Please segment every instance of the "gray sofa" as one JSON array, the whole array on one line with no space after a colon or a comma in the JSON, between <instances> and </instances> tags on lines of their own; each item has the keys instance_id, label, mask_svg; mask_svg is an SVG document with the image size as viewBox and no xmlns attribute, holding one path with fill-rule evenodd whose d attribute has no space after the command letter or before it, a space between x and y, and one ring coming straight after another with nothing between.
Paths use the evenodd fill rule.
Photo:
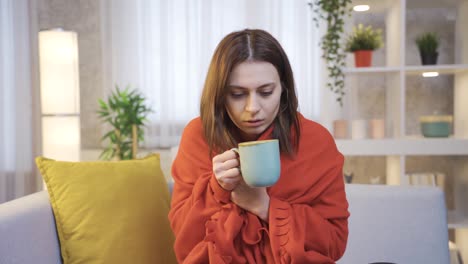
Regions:
<instances>
[{"instance_id":1,"label":"gray sofa","mask_svg":"<svg viewBox=\"0 0 468 264\"><path fill-rule=\"evenodd\" d=\"M48 194L44 191L42 191L4 204L0 204L0 264L27 264L31 263L42 264L52 264L61 263L60 250L52 209L49 202Z\"/></svg>"},{"instance_id":2,"label":"gray sofa","mask_svg":"<svg viewBox=\"0 0 468 264\"><path fill-rule=\"evenodd\" d=\"M438 188L430 187L386 186L364 185L351 184L346 186L346 190L351 212L349 223L350 234L346 253L338 263L350 264L379 262L406 263L444 264L449 263L448 237L445 206L443 193ZM43 191L0 205L0 264L50 264L61 263L59 245L53 215L47 193Z\"/></svg>"}]
</instances>

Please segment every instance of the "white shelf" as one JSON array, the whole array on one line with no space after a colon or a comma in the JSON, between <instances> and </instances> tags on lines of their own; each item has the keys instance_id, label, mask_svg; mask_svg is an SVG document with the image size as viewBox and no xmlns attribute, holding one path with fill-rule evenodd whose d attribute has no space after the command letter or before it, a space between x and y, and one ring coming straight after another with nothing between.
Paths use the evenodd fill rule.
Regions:
<instances>
[{"instance_id":1,"label":"white shelf","mask_svg":"<svg viewBox=\"0 0 468 264\"><path fill-rule=\"evenodd\" d=\"M448 211L448 226L450 229L463 228L468 228L468 217L464 217L459 214L455 211Z\"/></svg>"},{"instance_id":2,"label":"white shelf","mask_svg":"<svg viewBox=\"0 0 468 264\"><path fill-rule=\"evenodd\" d=\"M406 66L405 68L405 72L409 75L419 75L423 73L424 72L439 72L439 74L453 74L461 72L468 72L468 64L455 64L451 65L437 65L415 66Z\"/></svg>"},{"instance_id":3,"label":"white shelf","mask_svg":"<svg viewBox=\"0 0 468 264\"><path fill-rule=\"evenodd\" d=\"M378 73L397 73L400 71L404 71L408 75L420 75L424 72L430 72L435 71L440 73L438 74L453 74L461 72L468 72L468 64L448 64L446 65L419 65L400 67L352 67L344 68L343 70L345 74L355 74Z\"/></svg>"},{"instance_id":4,"label":"white shelf","mask_svg":"<svg viewBox=\"0 0 468 264\"><path fill-rule=\"evenodd\" d=\"M336 140L337 147L345 156L380 156L386 159L384 168L387 184L405 184L408 179L405 174L415 166L408 161L414 156L468 156L468 128L465 124L468 119L468 62L468 0L389 0L375 1L353 0L353 4L366 3L370 5L370 12L355 13L347 23L348 29L358 23L367 23L384 29L384 51L377 54L375 64L379 67L355 68L350 57L347 61L349 67L342 69L346 75L347 100L344 109L339 112L343 119L364 117L363 112L373 108L360 107L360 100L376 100L377 88L384 88L385 120L390 123L392 135L404 135L399 138L389 138L377 140L371 139L354 140L350 139ZM449 81L453 89L453 99L454 133L460 137L438 138L425 138L421 136L406 136L408 117L421 115L419 108L414 113L408 114L408 104L424 104L423 98L417 102L413 102L414 94L406 93L412 86L423 87L427 80L431 86L446 85L435 78L424 80L424 84L411 78L420 76L425 72L437 72L441 75L448 75L454 79ZM446 173L452 176L452 193L454 197L454 211L449 212L447 221L449 229L455 229L455 238L463 257L468 260L468 202L466 185L468 174L464 157L453 162L453 171ZM440 26L440 20L455 27L447 29L454 35L442 35L443 52L454 57L446 61L458 64L420 65L419 55L413 39L420 31L433 30L438 33L447 32L444 27ZM367 84L371 90L368 99L364 93ZM439 170L439 166L434 163L430 170ZM442 8L437 12L431 8ZM368 78L370 82L362 82ZM377 17L381 20L373 19ZM379 23L383 20L384 24Z\"/></svg>"},{"instance_id":5,"label":"white shelf","mask_svg":"<svg viewBox=\"0 0 468 264\"><path fill-rule=\"evenodd\" d=\"M352 67L348 68L344 68L343 72L346 74L356 74L375 73L397 73L400 71L400 67L355 67Z\"/></svg>"},{"instance_id":6,"label":"white shelf","mask_svg":"<svg viewBox=\"0 0 468 264\"><path fill-rule=\"evenodd\" d=\"M412 137L411 138L395 139L359 139L361 140L341 139L335 141L339 150L343 155L354 156L383 156L406 155L468 155L468 139L444 138L434 138Z\"/></svg>"}]
</instances>

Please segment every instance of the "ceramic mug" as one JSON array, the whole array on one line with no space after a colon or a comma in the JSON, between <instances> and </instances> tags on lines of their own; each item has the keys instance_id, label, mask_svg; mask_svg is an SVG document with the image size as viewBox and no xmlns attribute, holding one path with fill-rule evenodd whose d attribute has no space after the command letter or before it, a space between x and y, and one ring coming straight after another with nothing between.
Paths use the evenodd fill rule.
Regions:
<instances>
[{"instance_id":1,"label":"ceramic mug","mask_svg":"<svg viewBox=\"0 0 468 264\"><path fill-rule=\"evenodd\" d=\"M279 142L276 138L272 140L262 140L239 143L238 148L231 149L238 153L240 158L240 169L244 180L250 187L268 187L273 185L278 181L280 174L280 159Z\"/></svg>"}]
</instances>

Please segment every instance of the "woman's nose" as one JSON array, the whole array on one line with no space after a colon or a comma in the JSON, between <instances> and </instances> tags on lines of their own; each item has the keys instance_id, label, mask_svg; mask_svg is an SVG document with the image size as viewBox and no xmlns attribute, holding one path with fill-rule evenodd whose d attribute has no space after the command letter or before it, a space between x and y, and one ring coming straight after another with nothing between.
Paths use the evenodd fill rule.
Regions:
<instances>
[{"instance_id":1,"label":"woman's nose","mask_svg":"<svg viewBox=\"0 0 468 264\"><path fill-rule=\"evenodd\" d=\"M245 110L249 112L254 112L254 113L259 111L260 109L260 104L259 104L257 96L253 95L250 95L248 98L247 104L246 105Z\"/></svg>"}]
</instances>

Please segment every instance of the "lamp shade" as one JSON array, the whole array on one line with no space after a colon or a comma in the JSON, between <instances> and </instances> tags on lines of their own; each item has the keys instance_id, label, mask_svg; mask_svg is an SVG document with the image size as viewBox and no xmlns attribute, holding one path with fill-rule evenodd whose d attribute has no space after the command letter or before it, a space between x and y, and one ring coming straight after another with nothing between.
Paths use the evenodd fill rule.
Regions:
<instances>
[{"instance_id":1,"label":"lamp shade","mask_svg":"<svg viewBox=\"0 0 468 264\"><path fill-rule=\"evenodd\" d=\"M80 123L79 116L43 116L42 118L43 152L44 156L60 160L69 161L79 161L80 157Z\"/></svg>"},{"instance_id":2,"label":"lamp shade","mask_svg":"<svg viewBox=\"0 0 468 264\"><path fill-rule=\"evenodd\" d=\"M76 32L68 31L56 30L39 31L39 58L40 74L41 102L42 114L77 114L80 112L79 105L79 84L78 55L77 36Z\"/></svg>"},{"instance_id":3,"label":"lamp shade","mask_svg":"<svg viewBox=\"0 0 468 264\"><path fill-rule=\"evenodd\" d=\"M55 30L40 31L38 36L39 40L39 56L42 122L42 145L43 155L49 158L70 161L78 161L80 157L80 118L79 73L77 36L76 32L53 29Z\"/></svg>"}]
</instances>

